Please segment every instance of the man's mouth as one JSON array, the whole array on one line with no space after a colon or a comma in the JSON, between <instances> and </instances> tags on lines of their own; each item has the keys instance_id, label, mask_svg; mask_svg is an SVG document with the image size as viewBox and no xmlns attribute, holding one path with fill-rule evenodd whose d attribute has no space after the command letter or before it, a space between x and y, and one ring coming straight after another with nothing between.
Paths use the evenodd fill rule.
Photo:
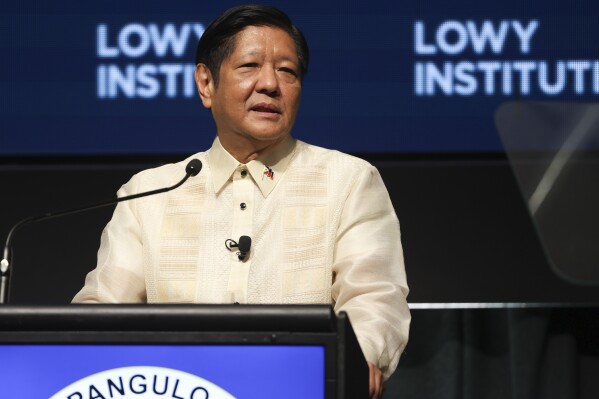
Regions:
<instances>
[{"instance_id":1,"label":"man's mouth","mask_svg":"<svg viewBox=\"0 0 599 399\"><path fill-rule=\"evenodd\" d=\"M272 104L264 103L260 103L251 107L250 110L252 111L264 113L275 114L279 114L281 113L279 109L279 108Z\"/></svg>"}]
</instances>

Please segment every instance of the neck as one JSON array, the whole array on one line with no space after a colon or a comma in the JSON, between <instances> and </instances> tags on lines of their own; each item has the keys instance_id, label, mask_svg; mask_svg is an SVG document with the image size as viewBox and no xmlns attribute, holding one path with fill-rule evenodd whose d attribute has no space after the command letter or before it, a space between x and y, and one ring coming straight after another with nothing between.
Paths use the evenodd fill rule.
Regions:
<instances>
[{"instance_id":1,"label":"neck","mask_svg":"<svg viewBox=\"0 0 599 399\"><path fill-rule=\"evenodd\" d=\"M237 138L234 140L228 140L220 135L219 137L221 144L226 151L233 156L236 160L242 164L246 164L251 161L261 157L270 152L278 145L285 140L289 136L283 136L272 141L244 140Z\"/></svg>"}]
</instances>

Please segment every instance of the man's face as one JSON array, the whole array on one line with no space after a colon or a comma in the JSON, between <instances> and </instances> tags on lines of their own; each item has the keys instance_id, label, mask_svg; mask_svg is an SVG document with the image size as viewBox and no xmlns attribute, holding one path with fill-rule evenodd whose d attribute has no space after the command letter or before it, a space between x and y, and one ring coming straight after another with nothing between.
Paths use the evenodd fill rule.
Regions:
<instances>
[{"instance_id":1,"label":"man's face","mask_svg":"<svg viewBox=\"0 0 599 399\"><path fill-rule=\"evenodd\" d=\"M201 96L205 106L211 109L220 139L234 140L241 138L254 142L272 143L282 140L290 133L298 111L301 91L300 69L295 44L290 36L281 29L264 26L249 26L236 35L234 52L221 63L218 86L214 88L214 82L208 85L208 95Z\"/></svg>"}]
</instances>

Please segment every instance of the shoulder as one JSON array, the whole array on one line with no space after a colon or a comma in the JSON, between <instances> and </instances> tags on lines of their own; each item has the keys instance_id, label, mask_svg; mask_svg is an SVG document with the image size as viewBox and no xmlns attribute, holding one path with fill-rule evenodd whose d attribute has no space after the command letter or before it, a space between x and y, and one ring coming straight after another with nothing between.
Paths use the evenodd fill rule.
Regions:
<instances>
[{"instance_id":1,"label":"shoulder","mask_svg":"<svg viewBox=\"0 0 599 399\"><path fill-rule=\"evenodd\" d=\"M368 162L362 159L336 150L332 150L308 144L298 141L296 151L286 179L289 184L306 184L311 188L306 190L313 192L315 187L319 187L323 192L327 192L332 198L346 199L353 192L384 188L384 184L377 169Z\"/></svg>"},{"instance_id":2,"label":"shoulder","mask_svg":"<svg viewBox=\"0 0 599 399\"><path fill-rule=\"evenodd\" d=\"M358 157L335 150L328 149L303 142L298 140L297 143L296 155L294 161L294 165L300 167L304 167L308 166L322 168L326 170L341 170L350 173L367 173L371 171L376 171L376 168L366 161Z\"/></svg>"},{"instance_id":3,"label":"shoulder","mask_svg":"<svg viewBox=\"0 0 599 399\"><path fill-rule=\"evenodd\" d=\"M204 166L206 163L206 159L205 152L201 152L192 155L179 162L166 164L159 166L143 170L132 176L130 180L125 186L135 187L135 191L142 191L162 188L176 183L184 177L186 173L186 168L189 162L194 159L197 159L201 161Z\"/></svg>"}]
</instances>

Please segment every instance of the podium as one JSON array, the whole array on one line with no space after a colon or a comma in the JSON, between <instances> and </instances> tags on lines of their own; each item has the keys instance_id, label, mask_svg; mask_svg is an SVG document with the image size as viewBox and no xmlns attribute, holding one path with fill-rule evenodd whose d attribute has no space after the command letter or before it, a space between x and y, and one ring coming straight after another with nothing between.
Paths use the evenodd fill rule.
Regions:
<instances>
[{"instance_id":1,"label":"podium","mask_svg":"<svg viewBox=\"0 0 599 399\"><path fill-rule=\"evenodd\" d=\"M67 306L0 306L0 361L3 371L0 375L0 397L68 399L148 398L181 399L276 398L297 399L362 399L368 397L368 368L346 314L336 315L329 305L71 305Z\"/></svg>"}]
</instances>

